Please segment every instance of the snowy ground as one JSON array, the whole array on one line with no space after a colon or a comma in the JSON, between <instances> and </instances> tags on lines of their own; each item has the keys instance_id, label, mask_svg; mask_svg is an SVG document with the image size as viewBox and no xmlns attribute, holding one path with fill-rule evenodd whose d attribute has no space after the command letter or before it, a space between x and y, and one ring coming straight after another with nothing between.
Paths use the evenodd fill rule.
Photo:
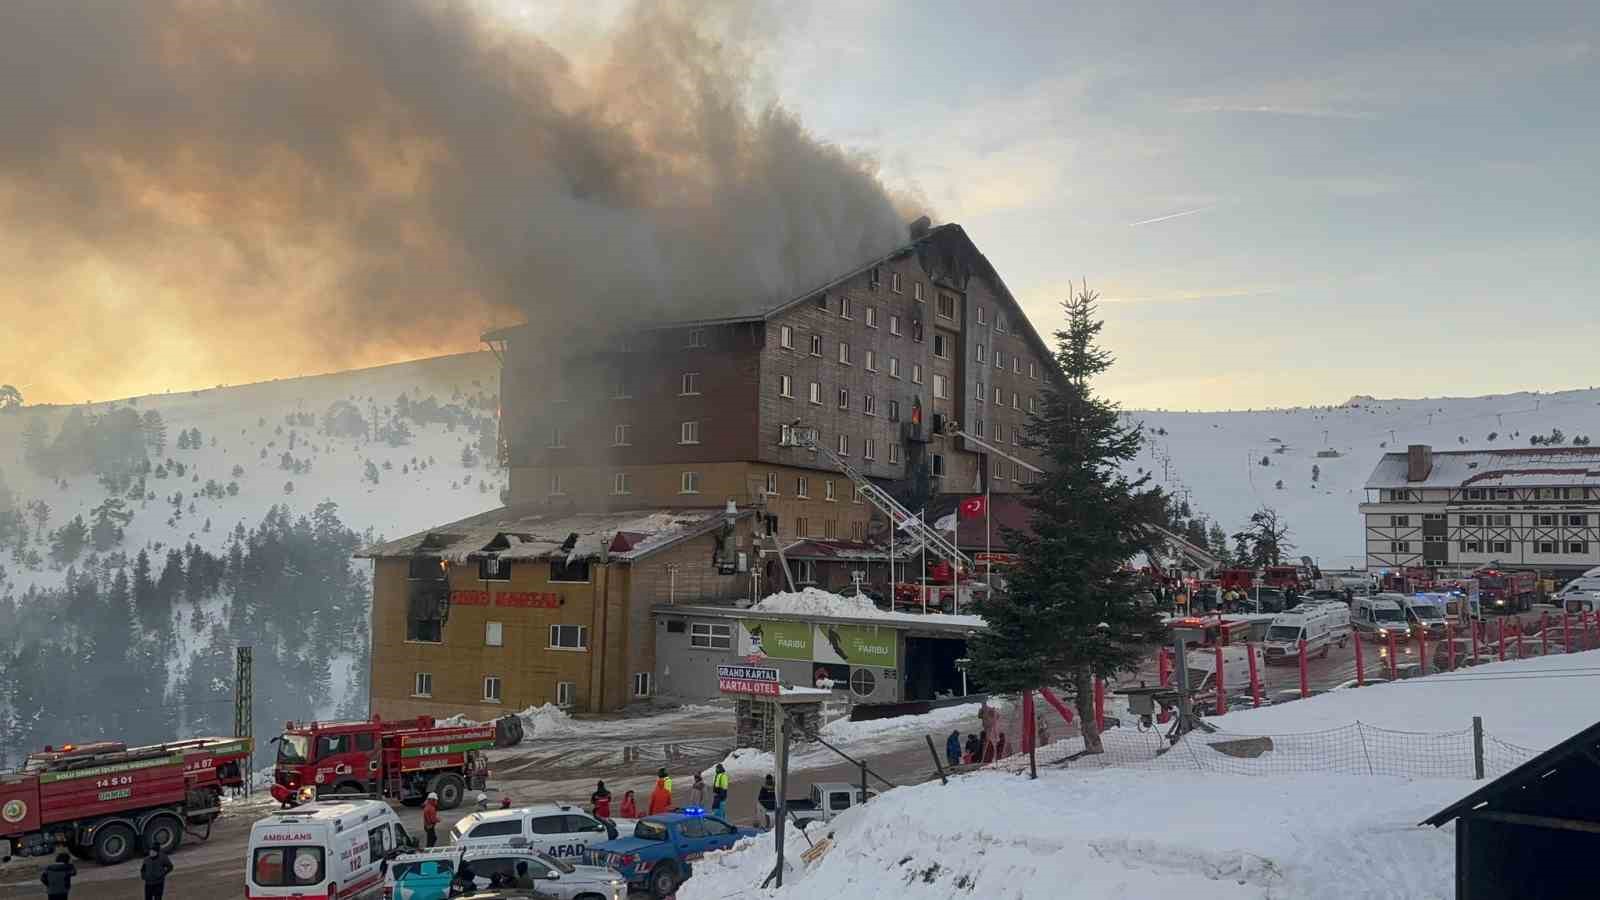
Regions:
<instances>
[{"instance_id":1,"label":"snowy ground","mask_svg":"<svg viewBox=\"0 0 1600 900\"><path fill-rule=\"evenodd\" d=\"M906 621L924 624L943 624L967 627L983 627L986 623L977 615L923 614L881 610L866 596L844 596L813 587L809 587L797 592L781 592L772 594L755 603L750 609L753 614L759 612L846 618L875 618L890 621Z\"/></svg>"},{"instance_id":2,"label":"snowy ground","mask_svg":"<svg viewBox=\"0 0 1600 900\"><path fill-rule=\"evenodd\" d=\"M1291 528L1295 555L1308 554L1326 568L1364 567L1362 527L1356 506L1363 500L1363 485L1384 452L1403 450L1410 443L1428 443L1438 450L1529 448L1531 437L1559 428L1568 436L1600 436L1600 390L1588 389L1545 394L1519 393L1484 397L1405 400L1358 400L1359 406L1228 412L1129 411L1129 419L1143 422L1150 432L1145 449L1127 468L1142 470L1173 492L1188 490L1193 508L1221 523L1230 535L1244 526L1251 513L1264 504L1279 510ZM1318 451L1335 451L1338 457L1318 457ZM1312 466L1318 467L1318 479L1313 483Z\"/></svg>"}]
</instances>

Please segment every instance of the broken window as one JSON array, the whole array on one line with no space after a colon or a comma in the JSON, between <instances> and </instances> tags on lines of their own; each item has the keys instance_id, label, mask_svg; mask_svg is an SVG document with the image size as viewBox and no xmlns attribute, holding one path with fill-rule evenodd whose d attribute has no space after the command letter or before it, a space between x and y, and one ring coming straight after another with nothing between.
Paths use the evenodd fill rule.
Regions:
<instances>
[{"instance_id":1,"label":"broken window","mask_svg":"<svg viewBox=\"0 0 1600 900\"><path fill-rule=\"evenodd\" d=\"M408 600L407 621L407 641L438 643L442 640L442 628L447 616L449 591L448 584L442 581L412 583Z\"/></svg>"},{"instance_id":2,"label":"broken window","mask_svg":"<svg viewBox=\"0 0 1600 900\"><path fill-rule=\"evenodd\" d=\"M817 334L810 335L809 351L812 356L822 356L822 340L821 336Z\"/></svg>"},{"instance_id":3,"label":"broken window","mask_svg":"<svg viewBox=\"0 0 1600 900\"><path fill-rule=\"evenodd\" d=\"M940 317L953 319L955 308L955 299L953 295L942 293L938 296L937 313Z\"/></svg>"},{"instance_id":4,"label":"broken window","mask_svg":"<svg viewBox=\"0 0 1600 900\"><path fill-rule=\"evenodd\" d=\"M561 582L574 583L588 583L590 579L590 562L586 559L573 559L569 560L551 560L549 581L553 583Z\"/></svg>"}]
</instances>

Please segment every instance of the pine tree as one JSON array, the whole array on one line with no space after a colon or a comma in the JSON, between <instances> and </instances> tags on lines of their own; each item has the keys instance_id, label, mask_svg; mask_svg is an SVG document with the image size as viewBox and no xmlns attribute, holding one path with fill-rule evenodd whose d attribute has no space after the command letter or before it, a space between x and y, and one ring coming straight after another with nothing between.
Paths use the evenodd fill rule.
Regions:
<instances>
[{"instance_id":1,"label":"pine tree","mask_svg":"<svg viewBox=\"0 0 1600 900\"><path fill-rule=\"evenodd\" d=\"M1043 453L1047 472L1028 486L1025 503L1030 512L1030 533L1007 529L1006 540L1020 558L1008 580L1008 589L978 604L989 627L971 642L971 676L988 691L1017 691L1068 685L1074 690L1086 753L1103 750L1093 717L1093 679L1134 668L1159 629L1154 609L1141 609L1134 600L1136 586L1122 568L1130 558L1153 547L1149 524L1164 521L1166 499L1158 488L1148 486L1149 475L1130 481L1118 467L1136 457L1143 439L1138 426L1124 424L1116 405L1094 394L1090 381L1111 367L1113 357L1096 344L1103 323L1094 318L1096 295L1085 290L1064 302L1067 330L1057 333L1056 360L1063 375L1044 390L1041 409L1030 418L1024 444Z\"/></svg>"},{"instance_id":2,"label":"pine tree","mask_svg":"<svg viewBox=\"0 0 1600 900\"><path fill-rule=\"evenodd\" d=\"M124 529L132 519L133 513L127 509L121 498L111 497L92 510L91 514L93 521L91 532L95 549L100 552L107 552L121 541Z\"/></svg>"},{"instance_id":3,"label":"pine tree","mask_svg":"<svg viewBox=\"0 0 1600 900\"><path fill-rule=\"evenodd\" d=\"M88 528L81 515L73 518L56 531L52 537L50 553L53 561L58 565L67 565L77 559L88 541Z\"/></svg>"},{"instance_id":4,"label":"pine tree","mask_svg":"<svg viewBox=\"0 0 1600 900\"><path fill-rule=\"evenodd\" d=\"M1281 564L1282 558L1294 548L1289 540L1290 530L1281 520L1278 513L1270 507L1263 506L1251 516L1248 527L1234 535L1236 546L1237 562L1255 567Z\"/></svg>"}]
</instances>

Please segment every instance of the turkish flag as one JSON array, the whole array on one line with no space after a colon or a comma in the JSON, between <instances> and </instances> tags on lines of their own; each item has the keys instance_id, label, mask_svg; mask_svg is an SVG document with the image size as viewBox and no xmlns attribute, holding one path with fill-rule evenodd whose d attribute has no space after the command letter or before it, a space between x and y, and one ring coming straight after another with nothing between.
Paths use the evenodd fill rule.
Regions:
<instances>
[{"instance_id":1,"label":"turkish flag","mask_svg":"<svg viewBox=\"0 0 1600 900\"><path fill-rule=\"evenodd\" d=\"M959 516L964 519L981 517L987 515L987 503L985 498L981 496L975 496L962 501L959 507Z\"/></svg>"}]
</instances>

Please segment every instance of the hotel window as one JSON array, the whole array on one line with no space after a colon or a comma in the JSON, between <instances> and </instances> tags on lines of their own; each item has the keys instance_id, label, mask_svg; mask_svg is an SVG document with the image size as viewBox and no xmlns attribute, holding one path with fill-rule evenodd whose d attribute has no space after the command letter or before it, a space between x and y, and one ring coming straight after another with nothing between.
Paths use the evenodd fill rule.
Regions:
<instances>
[{"instance_id":1,"label":"hotel window","mask_svg":"<svg viewBox=\"0 0 1600 900\"><path fill-rule=\"evenodd\" d=\"M561 708L569 708L573 706L575 702L575 682L565 681L557 683L556 702L557 706Z\"/></svg>"},{"instance_id":2,"label":"hotel window","mask_svg":"<svg viewBox=\"0 0 1600 900\"><path fill-rule=\"evenodd\" d=\"M1007 329L1006 322L1003 314L997 312L995 318L994 327L997 332L1002 333L1006 333Z\"/></svg>"},{"instance_id":3,"label":"hotel window","mask_svg":"<svg viewBox=\"0 0 1600 900\"><path fill-rule=\"evenodd\" d=\"M921 342L924 340L924 334L922 322L920 320L914 319L911 324L911 336L914 341Z\"/></svg>"},{"instance_id":4,"label":"hotel window","mask_svg":"<svg viewBox=\"0 0 1600 900\"><path fill-rule=\"evenodd\" d=\"M850 349L848 343L840 342L838 346L838 362L847 365L851 365L850 354Z\"/></svg>"},{"instance_id":5,"label":"hotel window","mask_svg":"<svg viewBox=\"0 0 1600 900\"><path fill-rule=\"evenodd\" d=\"M549 627L549 649L558 649L579 650L588 648L588 626L555 624Z\"/></svg>"},{"instance_id":6,"label":"hotel window","mask_svg":"<svg viewBox=\"0 0 1600 900\"><path fill-rule=\"evenodd\" d=\"M548 448L562 448L566 446L564 442L564 436L560 426L553 426L551 430L551 435Z\"/></svg>"},{"instance_id":7,"label":"hotel window","mask_svg":"<svg viewBox=\"0 0 1600 900\"><path fill-rule=\"evenodd\" d=\"M893 355L888 358L888 375L892 378L900 378L900 368L899 359Z\"/></svg>"},{"instance_id":8,"label":"hotel window","mask_svg":"<svg viewBox=\"0 0 1600 900\"><path fill-rule=\"evenodd\" d=\"M1020 396L1017 392L1013 392L1011 396L1011 405L1014 410L1021 410L1021 405Z\"/></svg>"},{"instance_id":9,"label":"hotel window","mask_svg":"<svg viewBox=\"0 0 1600 900\"><path fill-rule=\"evenodd\" d=\"M1547 527L1554 526L1555 522L1555 516L1551 515L1541 515L1536 518L1539 526Z\"/></svg>"},{"instance_id":10,"label":"hotel window","mask_svg":"<svg viewBox=\"0 0 1600 900\"><path fill-rule=\"evenodd\" d=\"M1003 390L998 386L993 387L992 398L994 405L1004 406Z\"/></svg>"},{"instance_id":11,"label":"hotel window","mask_svg":"<svg viewBox=\"0 0 1600 900\"><path fill-rule=\"evenodd\" d=\"M1036 397L1031 394L1027 401L1027 408L1029 413L1036 413Z\"/></svg>"},{"instance_id":12,"label":"hotel window","mask_svg":"<svg viewBox=\"0 0 1600 900\"><path fill-rule=\"evenodd\" d=\"M942 477L945 473L944 458L942 454L935 453L930 455L931 469L931 473L933 477Z\"/></svg>"},{"instance_id":13,"label":"hotel window","mask_svg":"<svg viewBox=\"0 0 1600 900\"><path fill-rule=\"evenodd\" d=\"M876 372L878 371L875 351L869 349L864 351L864 367L867 371Z\"/></svg>"},{"instance_id":14,"label":"hotel window","mask_svg":"<svg viewBox=\"0 0 1600 900\"><path fill-rule=\"evenodd\" d=\"M933 396L937 399L948 399L947 386L947 381L945 376L935 372L932 377L933 379Z\"/></svg>"},{"instance_id":15,"label":"hotel window","mask_svg":"<svg viewBox=\"0 0 1600 900\"><path fill-rule=\"evenodd\" d=\"M634 674L633 679L633 696L637 698L643 698L651 696L652 690L652 673L648 672L639 672Z\"/></svg>"},{"instance_id":16,"label":"hotel window","mask_svg":"<svg viewBox=\"0 0 1600 900\"><path fill-rule=\"evenodd\" d=\"M911 380L917 384L923 383L922 372L922 366L918 363L912 363L912 369Z\"/></svg>"},{"instance_id":17,"label":"hotel window","mask_svg":"<svg viewBox=\"0 0 1600 900\"><path fill-rule=\"evenodd\" d=\"M869 277L869 289L876 290L881 284L881 268L877 266L873 266L870 270Z\"/></svg>"},{"instance_id":18,"label":"hotel window","mask_svg":"<svg viewBox=\"0 0 1600 900\"><path fill-rule=\"evenodd\" d=\"M809 498L809 485L807 476L796 476L796 496L800 498Z\"/></svg>"},{"instance_id":19,"label":"hotel window","mask_svg":"<svg viewBox=\"0 0 1600 900\"><path fill-rule=\"evenodd\" d=\"M767 472L766 476L765 493L770 496L776 496L778 493L778 474L775 472Z\"/></svg>"},{"instance_id":20,"label":"hotel window","mask_svg":"<svg viewBox=\"0 0 1600 900\"><path fill-rule=\"evenodd\" d=\"M1483 489L1468 489L1466 492L1466 498L1469 500L1483 500L1485 493Z\"/></svg>"},{"instance_id":21,"label":"hotel window","mask_svg":"<svg viewBox=\"0 0 1600 900\"><path fill-rule=\"evenodd\" d=\"M680 394L685 396L698 395L701 393L700 388L700 373L696 372L690 372L682 374Z\"/></svg>"},{"instance_id":22,"label":"hotel window","mask_svg":"<svg viewBox=\"0 0 1600 900\"><path fill-rule=\"evenodd\" d=\"M1480 552L1480 542L1476 541L1461 541L1459 544L1459 551L1467 553L1476 553Z\"/></svg>"},{"instance_id":23,"label":"hotel window","mask_svg":"<svg viewBox=\"0 0 1600 900\"><path fill-rule=\"evenodd\" d=\"M844 410L849 410L849 395L847 390L840 388L837 393L837 404L839 409Z\"/></svg>"},{"instance_id":24,"label":"hotel window","mask_svg":"<svg viewBox=\"0 0 1600 900\"><path fill-rule=\"evenodd\" d=\"M934 356L941 358L949 358L949 340L944 334L936 333L934 337L933 348Z\"/></svg>"},{"instance_id":25,"label":"hotel window","mask_svg":"<svg viewBox=\"0 0 1600 900\"><path fill-rule=\"evenodd\" d=\"M631 493L631 474L624 472L616 472L613 477L613 486L612 493L618 495Z\"/></svg>"},{"instance_id":26,"label":"hotel window","mask_svg":"<svg viewBox=\"0 0 1600 900\"><path fill-rule=\"evenodd\" d=\"M855 486L853 490L852 503L860 504L864 502L864 494L862 490L859 486Z\"/></svg>"},{"instance_id":27,"label":"hotel window","mask_svg":"<svg viewBox=\"0 0 1600 900\"><path fill-rule=\"evenodd\" d=\"M1494 490L1494 499L1499 500L1509 500L1513 499L1513 490L1506 488L1498 488ZM1405 492L1395 492L1403 494Z\"/></svg>"},{"instance_id":28,"label":"hotel window","mask_svg":"<svg viewBox=\"0 0 1600 900\"><path fill-rule=\"evenodd\" d=\"M792 326L786 325L780 326L780 346L787 349L793 349L793 330Z\"/></svg>"},{"instance_id":29,"label":"hotel window","mask_svg":"<svg viewBox=\"0 0 1600 900\"><path fill-rule=\"evenodd\" d=\"M826 311L828 307L826 296L825 294L817 294L813 302L817 309Z\"/></svg>"},{"instance_id":30,"label":"hotel window","mask_svg":"<svg viewBox=\"0 0 1600 900\"><path fill-rule=\"evenodd\" d=\"M821 387L819 382L813 381L809 383L809 396L808 398L810 403L819 405L822 403L821 396Z\"/></svg>"},{"instance_id":31,"label":"hotel window","mask_svg":"<svg viewBox=\"0 0 1600 900\"><path fill-rule=\"evenodd\" d=\"M980 419L976 419L973 433L980 438L986 437L984 420Z\"/></svg>"},{"instance_id":32,"label":"hotel window","mask_svg":"<svg viewBox=\"0 0 1600 900\"><path fill-rule=\"evenodd\" d=\"M924 302L923 285L922 281L913 281L913 297L916 302Z\"/></svg>"},{"instance_id":33,"label":"hotel window","mask_svg":"<svg viewBox=\"0 0 1600 900\"><path fill-rule=\"evenodd\" d=\"M1030 360L1028 364L1028 375L1030 379L1038 380L1037 368L1037 364L1033 361Z\"/></svg>"},{"instance_id":34,"label":"hotel window","mask_svg":"<svg viewBox=\"0 0 1600 900\"><path fill-rule=\"evenodd\" d=\"M823 537L830 540L835 538L836 534L836 519L825 519L823 522Z\"/></svg>"},{"instance_id":35,"label":"hotel window","mask_svg":"<svg viewBox=\"0 0 1600 900\"><path fill-rule=\"evenodd\" d=\"M938 298L937 309L937 315L942 318L953 319L955 308L955 297L949 294L941 293Z\"/></svg>"},{"instance_id":36,"label":"hotel window","mask_svg":"<svg viewBox=\"0 0 1600 900\"><path fill-rule=\"evenodd\" d=\"M981 379L976 381L976 390L975 397L977 402L981 404L986 402L987 396L984 385Z\"/></svg>"},{"instance_id":37,"label":"hotel window","mask_svg":"<svg viewBox=\"0 0 1600 900\"><path fill-rule=\"evenodd\" d=\"M705 335L705 329L701 328L694 328L689 330L687 347L692 348L703 348L706 346Z\"/></svg>"},{"instance_id":38,"label":"hotel window","mask_svg":"<svg viewBox=\"0 0 1600 900\"><path fill-rule=\"evenodd\" d=\"M1394 553L1409 553L1409 542L1403 541L1390 541L1390 551Z\"/></svg>"},{"instance_id":39,"label":"hotel window","mask_svg":"<svg viewBox=\"0 0 1600 900\"><path fill-rule=\"evenodd\" d=\"M869 437L864 439L863 446L863 458L869 460L876 460L875 439Z\"/></svg>"},{"instance_id":40,"label":"hotel window","mask_svg":"<svg viewBox=\"0 0 1600 900\"><path fill-rule=\"evenodd\" d=\"M1477 526L1481 524L1481 517L1477 515L1463 515L1460 520L1461 525L1466 526Z\"/></svg>"},{"instance_id":41,"label":"hotel window","mask_svg":"<svg viewBox=\"0 0 1600 900\"><path fill-rule=\"evenodd\" d=\"M888 417L890 421L900 421L900 401L892 399L888 401Z\"/></svg>"},{"instance_id":42,"label":"hotel window","mask_svg":"<svg viewBox=\"0 0 1600 900\"><path fill-rule=\"evenodd\" d=\"M839 299L839 315L843 318L849 319L852 318L851 303L849 296L841 296Z\"/></svg>"},{"instance_id":43,"label":"hotel window","mask_svg":"<svg viewBox=\"0 0 1600 900\"><path fill-rule=\"evenodd\" d=\"M690 623L690 639L691 647L705 649L731 649L732 643L732 625L709 623Z\"/></svg>"},{"instance_id":44,"label":"hotel window","mask_svg":"<svg viewBox=\"0 0 1600 900\"><path fill-rule=\"evenodd\" d=\"M488 702L501 702L502 698L502 682L500 676L485 676L483 683L483 699Z\"/></svg>"},{"instance_id":45,"label":"hotel window","mask_svg":"<svg viewBox=\"0 0 1600 900\"><path fill-rule=\"evenodd\" d=\"M432 674L427 672L416 672L414 679L414 689L413 696L424 697L432 697Z\"/></svg>"},{"instance_id":46,"label":"hotel window","mask_svg":"<svg viewBox=\"0 0 1600 900\"><path fill-rule=\"evenodd\" d=\"M888 324L890 333L897 336L901 335L901 317L897 314L890 314Z\"/></svg>"},{"instance_id":47,"label":"hotel window","mask_svg":"<svg viewBox=\"0 0 1600 900\"><path fill-rule=\"evenodd\" d=\"M888 448L888 461L891 465L900 463L901 459L900 445L897 443L891 443Z\"/></svg>"},{"instance_id":48,"label":"hotel window","mask_svg":"<svg viewBox=\"0 0 1600 900\"><path fill-rule=\"evenodd\" d=\"M690 445L691 444L700 444L700 423L697 421L686 421L681 423L680 430L680 444Z\"/></svg>"},{"instance_id":49,"label":"hotel window","mask_svg":"<svg viewBox=\"0 0 1600 900\"><path fill-rule=\"evenodd\" d=\"M863 410L866 415L876 415L876 403L875 396L871 394L865 394L863 397Z\"/></svg>"},{"instance_id":50,"label":"hotel window","mask_svg":"<svg viewBox=\"0 0 1600 900\"><path fill-rule=\"evenodd\" d=\"M835 490L835 484L833 480L825 480L824 485L824 499L827 501L836 501Z\"/></svg>"},{"instance_id":51,"label":"hotel window","mask_svg":"<svg viewBox=\"0 0 1600 900\"><path fill-rule=\"evenodd\" d=\"M1587 525L1587 516L1582 514L1576 514L1567 516L1567 525L1575 527L1583 527Z\"/></svg>"},{"instance_id":52,"label":"hotel window","mask_svg":"<svg viewBox=\"0 0 1600 900\"><path fill-rule=\"evenodd\" d=\"M837 438L837 453L841 456L849 456L849 440L848 436L844 434L840 434Z\"/></svg>"},{"instance_id":53,"label":"hotel window","mask_svg":"<svg viewBox=\"0 0 1600 900\"><path fill-rule=\"evenodd\" d=\"M1391 522L1390 523L1391 527L1409 527L1409 516L1403 515L1390 515Z\"/></svg>"},{"instance_id":54,"label":"hotel window","mask_svg":"<svg viewBox=\"0 0 1600 900\"><path fill-rule=\"evenodd\" d=\"M503 646L503 623L491 621L485 623L485 645L496 647Z\"/></svg>"},{"instance_id":55,"label":"hotel window","mask_svg":"<svg viewBox=\"0 0 1600 900\"><path fill-rule=\"evenodd\" d=\"M997 422L994 426L993 431L993 435L996 441L1004 443L1005 434L1005 424Z\"/></svg>"},{"instance_id":56,"label":"hotel window","mask_svg":"<svg viewBox=\"0 0 1600 900\"><path fill-rule=\"evenodd\" d=\"M1013 446L1020 446L1020 440L1023 433L1023 429L1022 426L1013 426L1011 430L1011 442Z\"/></svg>"},{"instance_id":57,"label":"hotel window","mask_svg":"<svg viewBox=\"0 0 1600 900\"><path fill-rule=\"evenodd\" d=\"M548 493L553 496L559 496L564 494L561 472L552 472L549 477L548 486Z\"/></svg>"},{"instance_id":58,"label":"hotel window","mask_svg":"<svg viewBox=\"0 0 1600 900\"><path fill-rule=\"evenodd\" d=\"M795 521L796 532L796 537L801 538L809 537L809 523L807 517L797 517ZM801 571L799 580L804 583L807 576L804 566L800 566Z\"/></svg>"},{"instance_id":59,"label":"hotel window","mask_svg":"<svg viewBox=\"0 0 1600 900\"><path fill-rule=\"evenodd\" d=\"M784 397L793 398L793 382L792 377L788 375L780 375L780 395Z\"/></svg>"},{"instance_id":60,"label":"hotel window","mask_svg":"<svg viewBox=\"0 0 1600 900\"><path fill-rule=\"evenodd\" d=\"M685 494L695 494L699 492L700 477L698 472L692 471L685 471L681 473L680 484L680 493Z\"/></svg>"},{"instance_id":61,"label":"hotel window","mask_svg":"<svg viewBox=\"0 0 1600 900\"><path fill-rule=\"evenodd\" d=\"M1535 552L1539 554L1555 554L1555 542L1537 542Z\"/></svg>"},{"instance_id":62,"label":"hotel window","mask_svg":"<svg viewBox=\"0 0 1600 900\"><path fill-rule=\"evenodd\" d=\"M822 356L822 339L820 335L812 334L809 340L809 351L810 355L819 357Z\"/></svg>"},{"instance_id":63,"label":"hotel window","mask_svg":"<svg viewBox=\"0 0 1600 900\"><path fill-rule=\"evenodd\" d=\"M903 293L902 281L902 277L900 273L896 271L891 273L891 290L895 293Z\"/></svg>"},{"instance_id":64,"label":"hotel window","mask_svg":"<svg viewBox=\"0 0 1600 900\"><path fill-rule=\"evenodd\" d=\"M1567 548L1567 553L1576 555L1587 554L1587 542L1569 542Z\"/></svg>"},{"instance_id":65,"label":"hotel window","mask_svg":"<svg viewBox=\"0 0 1600 900\"><path fill-rule=\"evenodd\" d=\"M618 424L614 426L614 446L629 446L631 443L631 426L627 424Z\"/></svg>"},{"instance_id":66,"label":"hotel window","mask_svg":"<svg viewBox=\"0 0 1600 900\"><path fill-rule=\"evenodd\" d=\"M867 327L874 328L878 328L878 312L876 307L868 305L865 311L865 323Z\"/></svg>"},{"instance_id":67,"label":"hotel window","mask_svg":"<svg viewBox=\"0 0 1600 900\"><path fill-rule=\"evenodd\" d=\"M1496 541L1491 543L1491 550L1495 553L1510 553L1510 542L1504 541Z\"/></svg>"},{"instance_id":68,"label":"hotel window","mask_svg":"<svg viewBox=\"0 0 1600 900\"><path fill-rule=\"evenodd\" d=\"M976 320L977 324L982 325L986 324L986 309L983 305L978 305L975 310Z\"/></svg>"},{"instance_id":69,"label":"hotel window","mask_svg":"<svg viewBox=\"0 0 1600 900\"><path fill-rule=\"evenodd\" d=\"M1507 513L1488 516L1490 526L1509 527L1510 523L1510 517Z\"/></svg>"},{"instance_id":70,"label":"hotel window","mask_svg":"<svg viewBox=\"0 0 1600 900\"><path fill-rule=\"evenodd\" d=\"M1004 352L996 348L992 354L993 367L997 369L1004 369Z\"/></svg>"},{"instance_id":71,"label":"hotel window","mask_svg":"<svg viewBox=\"0 0 1600 900\"><path fill-rule=\"evenodd\" d=\"M980 342L976 344L976 360L978 363L982 363L986 361L984 344Z\"/></svg>"},{"instance_id":72,"label":"hotel window","mask_svg":"<svg viewBox=\"0 0 1600 900\"><path fill-rule=\"evenodd\" d=\"M1019 375L1022 373L1020 358L1013 354L1012 361L1012 365L1013 373Z\"/></svg>"}]
</instances>

